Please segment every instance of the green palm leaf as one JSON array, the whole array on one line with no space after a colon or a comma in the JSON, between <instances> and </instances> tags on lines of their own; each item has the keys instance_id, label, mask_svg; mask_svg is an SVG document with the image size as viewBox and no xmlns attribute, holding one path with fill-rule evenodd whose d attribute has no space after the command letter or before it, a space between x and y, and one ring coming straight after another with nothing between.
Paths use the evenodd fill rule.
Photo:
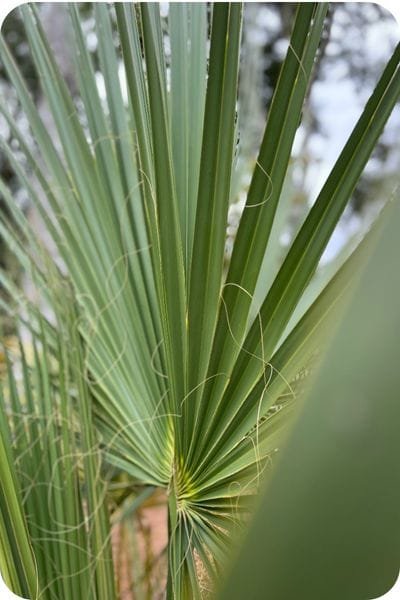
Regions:
<instances>
[{"instance_id":1,"label":"green palm leaf","mask_svg":"<svg viewBox=\"0 0 400 600\"><path fill-rule=\"evenodd\" d=\"M217 580L230 549L231 531L245 524L265 472L282 441L305 386L318 365L335 312L375 245L377 225L311 303L305 294L324 250L400 94L400 48L396 49L340 156L268 289L261 277L279 222L293 143L312 76L328 6L324 3L299 3L288 49L274 94L227 272L225 262L227 216L234 186L242 16L241 3L216 3L210 7L210 35L207 4L172 3L166 20L156 4L98 3L92 8L98 40L97 62L87 47L78 4L69 6L79 102L72 97L58 67L40 21L40 10L31 4L20 8L31 52L56 132L50 136L6 43L0 39L0 54L36 141L33 149L1 100L0 109L27 162L22 165L5 142L3 146L21 186L28 192L56 249L51 254L33 230L3 181L0 190L12 217L0 219L0 234L40 293L41 304L26 297L4 272L0 276L11 300L3 306L30 330L31 338L7 364L8 377L1 403L1 449L7 486L1 496L2 570L16 591L34 594L36 582L42 597L79 598L83 595L110 600L116 596L109 544L110 533L107 482L100 479L108 464L141 486L165 488L169 501L168 597L195 599ZM97 69L104 79L104 96L97 86ZM124 70L127 94L118 74ZM11 550L13 563L4 557ZM15 377L20 365L22 381ZM38 477L43 485L31 486Z\"/></svg>"},{"instance_id":2,"label":"green palm leaf","mask_svg":"<svg viewBox=\"0 0 400 600\"><path fill-rule=\"evenodd\" d=\"M318 599L379 597L388 591L398 576L399 543L393 525L398 517L399 494L397 469L398 435L398 339L400 280L398 273L388 269L396 253L400 220L399 202L388 207L374 231L373 247L369 246L369 255L347 293L347 300L339 313L334 311L337 326L317 374L315 383L305 396L280 463L264 492L257 515L220 598L233 599L262 597L267 586L273 598L285 599L291 597ZM287 577L287 564L291 564L291 576Z\"/></svg>"}]
</instances>

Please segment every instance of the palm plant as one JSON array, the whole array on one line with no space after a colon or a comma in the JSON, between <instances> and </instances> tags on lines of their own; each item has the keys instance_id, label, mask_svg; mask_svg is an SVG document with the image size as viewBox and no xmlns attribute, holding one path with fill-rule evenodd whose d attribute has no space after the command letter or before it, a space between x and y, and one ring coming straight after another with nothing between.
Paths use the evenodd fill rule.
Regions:
<instances>
[{"instance_id":1,"label":"palm plant","mask_svg":"<svg viewBox=\"0 0 400 600\"><path fill-rule=\"evenodd\" d=\"M2 573L17 592L40 598L115 598L109 542L106 466L111 465L142 485L162 487L168 492L169 537L167 597L192 599L201 596L219 575L229 549L232 529L245 522L261 479L293 411L301 374L312 365L329 325L329 316L364 258L369 243L361 244L320 294L304 295L322 254L400 93L400 48L396 49L331 173L290 248L273 283L264 289L260 274L266 252L271 252L275 217L328 8L326 4L299 4L289 46L274 94L227 273L224 254L236 141L238 81L242 12L240 3L212 5L210 35L206 4L170 4L168 19L170 55L165 54L163 25L158 4L93 4L98 40L98 59L105 86L105 99L100 95L76 4L69 6L80 97L76 104L60 74L34 4L20 8L32 55L57 132L57 140L49 135L16 64L3 40L0 44L1 56L31 128L37 147L32 150L3 102L0 107L25 159L20 163L6 144L3 148L39 213L58 252L50 255L3 183L0 190L13 217L13 226L2 217L0 232L37 288L40 302L31 301L2 273L1 280L15 302L4 308L16 314L31 336L7 366L8 377L2 398L2 467L7 483L0 496L2 511L0 556ZM126 76L127 98L123 93L118 73L121 59ZM253 299L256 285L265 297L259 310ZM118 34L118 50L115 46L114 20Z\"/></svg>"},{"instance_id":2,"label":"palm plant","mask_svg":"<svg viewBox=\"0 0 400 600\"><path fill-rule=\"evenodd\" d=\"M273 475L267 480L258 511L226 579L221 598L232 600L264 598L267 589L268 596L277 600L292 598L315 600L386 598L396 598L396 590L385 595L398 579L400 546L398 538L400 479L397 473L400 374L398 369L400 312L400 272L389 267L397 258L400 206L399 202L387 205L373 228L374 247L351 287L350 296L342 305L342 314L312 386L301 399L298 414Z\"/></svg>"}]
</instances>

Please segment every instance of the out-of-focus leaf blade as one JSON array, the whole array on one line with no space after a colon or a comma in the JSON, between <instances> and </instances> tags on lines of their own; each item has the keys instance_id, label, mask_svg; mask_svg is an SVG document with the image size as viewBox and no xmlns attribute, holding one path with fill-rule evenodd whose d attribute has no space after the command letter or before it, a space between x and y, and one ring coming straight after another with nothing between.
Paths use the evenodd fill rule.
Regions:
<instances>
[{"instance_id":1,"label":"out-of-focus leaf blade","mask_svg":"<svg viewBox=\"0 0 400 600\"><path fill-rule=\"evenodd\" d=\"M238 599L244 597L254 600L264 596L265 589L275 600L285 600L291 597L310 600L327 599L361 600L380 596L388 590L397 578L400 558L399 530L400 526L400 484L397 465L399 449L398 423L400 416L398 393L400 383L398 366L400 285L399 270L393 267L397 255L400 208L397 202L390 207L377 245L365 268L311 390L306 397L283 454L266 489L256 517L236 564L228 576L225 589L220 598ZM290 564L290 578L286 566Z\"/></svg>"}]
</instances>

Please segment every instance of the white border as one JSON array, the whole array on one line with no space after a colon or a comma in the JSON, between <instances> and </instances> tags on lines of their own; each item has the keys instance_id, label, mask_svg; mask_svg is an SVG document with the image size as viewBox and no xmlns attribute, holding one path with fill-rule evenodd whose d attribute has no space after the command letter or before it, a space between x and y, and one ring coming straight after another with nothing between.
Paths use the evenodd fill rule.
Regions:
<instances>
[{"instance_id":1,"label":"white border","mask_svg":"<svg viewBox=\"0 0 400 600\"><path fill-rule=\"evenodd\" d=\"M0 598L3 600L27 600L25 599L20 598L22 597L16 595L10 591L8 587L5 585L0 573ZM70 599L65 599L68 600Z\"/></svg>"}]
</instances>

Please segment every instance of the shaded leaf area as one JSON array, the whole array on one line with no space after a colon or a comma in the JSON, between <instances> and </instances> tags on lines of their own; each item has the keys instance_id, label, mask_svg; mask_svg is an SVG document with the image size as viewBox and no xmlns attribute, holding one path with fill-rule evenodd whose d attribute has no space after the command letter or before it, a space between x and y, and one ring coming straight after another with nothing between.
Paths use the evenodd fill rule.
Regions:
<instances>
[{"instance_id":1,"label":"shaded leaf area","mask_svg":"<svg viewBox=\"0 0 400 600\"><path fill-rule=\"evenodd\" d=\"M12 590L26 598L115 598L115 587L111 554L109 517L105 497L107 489L103 471L99 443L92 425L91 408L84 372L82 347L76 325L76 315L62 308L62 323L56 333L64 339L53 338L54 346L50 349L43 326L29 341L29 355L25 354L24 346L20 340L12 357L10 349L5 349L6 373L0 394L2 408L0 419L2 438L1 455L2 459L1 526L0 562L2 575ZM63 289L63 301L68 297L68 289Z\"/></svg>"},{"instance_id":2,"label":"shaded leaf area","mask_svg":"<svg viewBox=\"0 0 400 600\"><path fill-rule=\"evenodd\" d=\"M72 97L56 63L34 4L20 7L32 59L57 133L50 135L6 42L0 41L1 58L28 120L35 144L33 149L2 101L0 109L26 161L20 162L7 143L4 152L36 208L56 250L51 254L30 226L5 183L0 188L17 230L1 216L0 233L34 284L40 302L30 299L2 272L0 281L14 301L3 305L30 332L34 363L22 358L23 384L16 382L10 365L8 390L2 403L7 462L17 461L20 475L9 483L16 513L9 516L9 544L15 544L17 524L22 537L23 565L8 578L32 590L32 553L36 559L42 597L79 597L79 589L93 590L94 597L115 598L108 548L109 530L101 467L107 463L142 486L162 487L167 491L169 510L168 597L193 599L206 594L220 574L230 547L231 530L247 523L259 485L278 448L299 396L318 362L325 337L330 330L332 313L369 253L368 239L362 242L313 301L302 302L322 254L400 94L400 48L396 50L276 276L268 286L260 285L259 274L276 240L274 229L289 168L293 142L312 78L328 5L308 3L298 5L289 45L269 109L263 137L227 273L225 267L226 225L234 178L242 13L240 3L215 3L208 32L207 4L174 4L165 20L156 4L97 4L92 8L98 36L97 61L104 80L104 96L100 91L76 4L69 7L79 101ZM34 480L33 468L46 484L30 488L24 477ZM40 557L48 543L52 559L47 567ZM56 527L50 538L34 533L50 527ZM74 572L89 578L90 585L71 578ZM262 306L255 309L253 298L257 286ZM52 511L42 515L44 499L45 493ZM126 91L118 75L122 64L126 78ZM12 417L23 412L29 407L26 420Z\"/></svg>"},{"instance_id":3,"label":"shaded leaf area","mask_svg":"<svg viewBox=\"0 0 400 600\"><path fill-rule=\"evenodd\" d=\"M400 276L393 268L398 245L399 205L397 201L389 205L374 232L374 247L352 287L348 302L337 315L338 324L312 389L305 396L280 460L262 496L257 514L239 556L226 581L226 588L219 598L240 599L244 597L254 600L263 597L266 589L275 600L285 600L291 597L310 600L330 599L358 600L381 597L387 593L398 577L400 556L399 531L400 524L399 497L400 490L397 463L399 448L398 426L399 412L398 330L399 324ZM291 577L286 577L289 563Z\"/></svg>"}]
</instances>

